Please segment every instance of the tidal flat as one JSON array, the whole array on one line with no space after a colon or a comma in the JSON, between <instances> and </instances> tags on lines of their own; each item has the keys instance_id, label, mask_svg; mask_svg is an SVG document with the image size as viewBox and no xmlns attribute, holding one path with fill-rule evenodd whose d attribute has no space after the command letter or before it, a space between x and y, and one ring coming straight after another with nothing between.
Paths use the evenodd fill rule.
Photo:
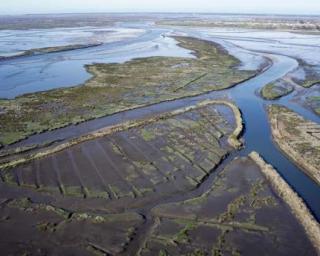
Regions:
<instances>
[{"instance_id":1,"label":"tidal flat","mask_svg":"<svg viewBox=\"0 0 320 256\"><path fill-rule=\"evenodd\" d=\"M87 255L106 255L131 254L126 249L130 240L134 237L138 227L145 221L140 214L133 212L126 212L129 208L145 207L174 194L180 194L196 188L234 147L227 142L230 136L233 142L237 137L235 131L242 128L241 122L237 124L230 103L207 101L192 107L175 111L143 123L136 127L115 132L109 135L82 143L55 154L1 172L1 189L0 230L7 230L7 235L0 240L2 251L13 255L40 253L48 254L65 253ZM222 116L218 109L222 106L230 117ZM6 195L18 193L16 199L7 199ZM14 232L20 232L17 237ZM12 245L19 243L18 247Z\"/></svg>"}]
</instances>

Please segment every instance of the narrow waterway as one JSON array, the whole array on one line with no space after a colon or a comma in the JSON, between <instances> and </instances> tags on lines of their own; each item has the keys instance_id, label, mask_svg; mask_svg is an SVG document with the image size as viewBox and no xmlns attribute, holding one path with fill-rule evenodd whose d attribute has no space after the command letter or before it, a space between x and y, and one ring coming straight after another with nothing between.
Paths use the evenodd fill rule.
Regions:
<instances>
[{"instance_id":1,"label":"narrow waterway","mask_svg":"<svg viewBox=\"0 0 320 256\"><path fill-rule=\"evenodd\" d=\"M276 64L262 75L230 90L231 97L236 103L242 112L245 125L245 131L243 135L245 142L245 148L238 154L246 155L253 151L257 151L265 160L276 168L280 174L297 192L305 201L318 220L320 220L320 188L313 180L303 173L301 169L294 164L281 152L272 139L271 131L266 110L267 105L277 103L282 104L292 109L294 105L294 110L300 114L308 113L309 117L313 117L314 121L320 121L318 117L314 115L300 106L289 101L289 97L276 102L264 101L256 93L259 89L276 77L280 77L284 75L288 69L294 69L298 63L293 59L279 55L276 60Z\"/></svg>"}]
</instances>

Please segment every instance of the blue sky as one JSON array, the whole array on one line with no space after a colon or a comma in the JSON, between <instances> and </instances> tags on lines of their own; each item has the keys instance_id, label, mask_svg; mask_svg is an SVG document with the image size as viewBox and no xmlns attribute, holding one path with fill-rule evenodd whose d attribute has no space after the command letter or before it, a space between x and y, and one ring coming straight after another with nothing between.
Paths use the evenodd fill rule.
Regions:
<instances>
[{"instance_id":1,"label":"blue sky","mask_svg":"<svg viewBox=\"0 0 320 256\"><path fill-rule=\"evenodd\" d=\"M272 13L295 14L320 14L320 0L0 0L0 14L14 14L37 13L57 13L80 12L168 12L210 12L219 13L223 12L240 13Z\"/></svg>"}]
</instances>

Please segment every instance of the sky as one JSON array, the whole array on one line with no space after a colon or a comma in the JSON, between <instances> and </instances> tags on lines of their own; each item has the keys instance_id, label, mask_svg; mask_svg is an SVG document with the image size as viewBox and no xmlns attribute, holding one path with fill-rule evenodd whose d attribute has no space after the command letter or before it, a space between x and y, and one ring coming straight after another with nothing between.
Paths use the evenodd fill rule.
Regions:
<instances>
[{"instance_id":1,"label":"sky","mask_svg":"<svg viewBox=\"0 0 320 256\"><path fill-rule=\"evenodd\" d=\"M184 12L229 13L267 13L272 14L276 13L281 14L320 14L320 0L0 0L0 14L22 14L45 13L56 13L109 12Z\"/></svg>"}]
</instances>

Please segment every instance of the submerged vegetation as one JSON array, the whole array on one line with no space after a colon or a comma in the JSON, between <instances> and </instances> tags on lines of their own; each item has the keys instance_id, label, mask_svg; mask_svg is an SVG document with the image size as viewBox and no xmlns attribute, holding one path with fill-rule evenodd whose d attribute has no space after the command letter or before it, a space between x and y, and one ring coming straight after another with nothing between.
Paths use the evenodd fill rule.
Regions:
<instances>
[{"instance_id":1,"label":"submerged vegetation","mask_svg":"<svg viewBox=\"0 0 320 256\"><path fill-rule=\"evenodd\" d=\"M0 143L4 145L16 142L33 134L62 127L71 124L77 123L145 105L178 98L195 95L215 90L220 90L234 85L252 76L254 72L237 70L238 61L219 46L211 42L189 37L175 37L181 47L192 50L196 58L153 57L137 59L121 64L95 64L87 66L87 70L93 74L93 78L83 85L79 87L58 89L50 91L25 95L12 100L0 100Z\"/></svg>"}]
</instances>

